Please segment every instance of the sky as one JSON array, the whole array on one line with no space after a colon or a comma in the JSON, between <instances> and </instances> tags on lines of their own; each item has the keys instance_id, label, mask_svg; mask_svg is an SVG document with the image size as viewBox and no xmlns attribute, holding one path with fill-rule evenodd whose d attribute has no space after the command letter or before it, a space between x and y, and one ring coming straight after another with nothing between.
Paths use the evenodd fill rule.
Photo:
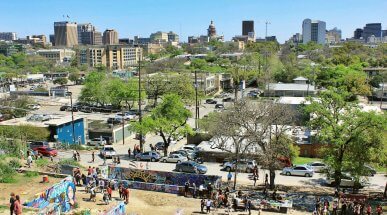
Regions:
<instances>
[{"instance_id":1,"label":"sky","mask_svg":"<svg viewBox=\"0 0 387 215\"><path fill-rule=\"evenodd\" d=\"M148 38L151 33L158 31L173 31L180 35L181 41L187 41L188 36L197 36L206 34L206 30L213 19L218 34L224 35L226 40L230 40L235 35L241 35L242 20L254 20L256 36L264 38L265 34L265 22L269 20L268 35L275 35L281 43L290 38L293 34L302 32L302 21L306 18L321 20L327 22L327 30L336 27L342 30L343 38L352 37L354 29L363 27L366 23L381 22L383 29L387 29L387 0L270 0L266 1L258 0L191 0L187 1L179 0L139 0L135 1L129 0L14 0L10 1L1 1L0 6L1 10L0 17L0 32L16 32L19 37L36 34L54 34L53 22L58 21L64 21L63 15L70 17L69 21L80 23L91 23L101 32L108 28L117 30L120 38L132 38L137 35Z\"/></svg>"}]
</instances>

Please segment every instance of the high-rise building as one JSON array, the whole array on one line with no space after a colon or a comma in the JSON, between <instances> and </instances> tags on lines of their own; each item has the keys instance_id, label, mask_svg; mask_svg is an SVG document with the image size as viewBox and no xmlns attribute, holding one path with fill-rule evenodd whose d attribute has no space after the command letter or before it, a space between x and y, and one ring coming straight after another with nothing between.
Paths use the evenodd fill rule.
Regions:
<instances>
[{"instance_id":1,"label":"high-rise building","mask_svg":"<svg viewBox=\"0 0 387 215\"><path fill-rule=\"evenodd\" d=\"M376 37L381 37L382 32L382 28L381 23L368 23L363 29L363 31L362 36L364 40L368 41L368 38L372 36L372 35Z\"/></svg>"},{"instance_id":2,"label":"high-rise building","mask_svg":"<svg viewBox=\"0 0 387 215\"><path fill-rule=\"evenodd\" d=\"M72 47L75 45L78 45L78 40L77 23L76 23L65 21L61 22L54 22L55 45L55 46L59 46Z\"/></svg>"},{"instance_id":3,"label":"high-rise building","mask_svg":"<svg viewBox=\"0 0 387 215\"><path fill-rule=\"evenodd\" d=\"M14 32L0 32L0 40L10 41L18 39L17 38L17 34Z\"/></svg>"},{"instance_id":4,"label":"high-rise building","mask_svg":"<svg viewBox=\"0 0 387 215\"><path fill-rule=\"evenodd\" d=\"M341 41L342 31L339 29L335 27L336 28L330 29L332 30L327 31L326 36L326 42L329 44L335 44L340 42Z\"/></svg>"},{"instance_id":5,"label":"high-rise building","mask_svg":"<svg viewBox=\"0 0 387 215\"><path fill-rule=\"evenodd\" d=\"M113 29L106 29L103 34L103 44L106 45L114 45L119 44L118 37L118 32Z\"/></svg>"},{"instance_id":6,"label":"high-rise building","mask_svg":"<svg viewBox=\"0 0 387 215\"><path fill-rule=\"evenodd\" d=\"M133 47L126 45L106 45L104 46L91 46L93 47L88 46L80 47L78 53L78 57L80 64L85 64L90 67L94 67L99 65L103 65L110 69L124 69L130 67L137 66L138 62L142 57L142 48L137 47Z\"/></svg>"},{"instance_id":7,"label":"high-rise building","mask_svg":"<svg viewBox=\"0 0 387 215\"><path fill-rule=\"evenodd\" d=\"M83 24L78 24L77 28L78 30L78 43L84 45L102 45L102 36L101 32L97 32L95 27L90 23L87 23Z\"/></svg>"},{"instance_id":8,"label":"high-rise building","mask_svg":"<svg viewBox=\"0 0 387 215\"><path fill-rule=\"evenodd\" d=\"M177 42L178 44L179 40L179 35L171 31L169 31L168 34L168 42Z\"/></svg>"},{"instance_id":9,"label":"high-rise building","mask_svg":"<svg viewBox=\"0 0 387 215\"><path fill-rule=\"evenodd\" d=\"M160 43L160 44L168 42L168 33L159 31L156 32L151 34L150 37L150 42L153 43Z\"/></svg>"},{"instance_id":10,"label":"high-rise building","mask_svg":"<svg viewBox=\"0 0 387 215\"><path fill-rule=\"evenodd\" d=\"M360 39L361 38L363 33L363 29L359 28L357 28L354 32L354 39Z\"/></svg>"},{"instance_id":11,"label":"high-rise building","mask_svg":"<svg viewBox=\"0 0 387 215\"><path fill-rule=\"evenodd\" d=\"M244 20L246 21L242 21L242 35L245 36L250 36L248 35L255 32L254 29L254 21L250 20Z\"/></svg>"},{"instance_id":12,"label":"high-rise building","mask_svg":"<svg viewBox=\"0 0 387 215\"><path fill-rule=\"evenodd\" d=\"M303 43L305 44L311 41L315 42L319 44L325 44L326 36L326 23L322 21L317 20L305 19L303 22L302 28L303 32L302 33L303 39Z\"/></svg>"},{"instance_id":13,"label":"high-rise building","mask_svg":"<svg viewBox=\"0 0 387 215\"><path fill-rule=\"evenodd\" d=\"M53 47L54 45L55 47L55 35L54 34L50 34L49 36L49 40Z\"/></svg>"}]
</instances>

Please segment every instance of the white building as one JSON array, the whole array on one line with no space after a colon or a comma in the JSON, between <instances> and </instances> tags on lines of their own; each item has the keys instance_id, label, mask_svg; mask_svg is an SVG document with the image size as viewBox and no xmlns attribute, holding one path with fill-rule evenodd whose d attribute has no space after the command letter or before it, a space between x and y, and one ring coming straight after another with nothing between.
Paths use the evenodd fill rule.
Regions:
<instances>
[{"instance_id":1,"label":"white building","mask_svg":"<svg viewBox=\"0 0 387 215\"><path fill-rule=\"evenodd\" d=\"M311 41L313 41L319 44L325 44L326 36L326 23L322 21L316 20L306 19L303 21L302 30L303 43L306 44Z\"/></svg>"},{"instance_id":2,"label":"white building","mask_svg":"<svg viewBox=\"0 0 387 215\"><path fill-rule=\"evenodd\" d=\"M66 63L70 62L72 57L74 57L75 53L76 52L70 49L49 49L47 50L39 50L38 49L37 54L46 58L51 61L56 63L57 64Z\"/></svg>"}]
</instances>

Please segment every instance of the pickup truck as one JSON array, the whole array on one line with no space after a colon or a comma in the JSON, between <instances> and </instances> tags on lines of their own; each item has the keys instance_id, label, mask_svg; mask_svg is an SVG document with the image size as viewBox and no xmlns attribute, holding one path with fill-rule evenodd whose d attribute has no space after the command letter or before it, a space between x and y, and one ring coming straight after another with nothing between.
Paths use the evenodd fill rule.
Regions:
<instances>
[{"instance_id":1,"label":"pickup truck","mask_svg":"<svg viewBox=\"0 0 387 215\"><path fill-rule=\"evenodd\" d=\"M112 157L116 156L116 152L113 147L114 146L104 146L100 151L100 156L103 158L110 158L108 157L112 158Z\"/></svg>"}]
</instances>

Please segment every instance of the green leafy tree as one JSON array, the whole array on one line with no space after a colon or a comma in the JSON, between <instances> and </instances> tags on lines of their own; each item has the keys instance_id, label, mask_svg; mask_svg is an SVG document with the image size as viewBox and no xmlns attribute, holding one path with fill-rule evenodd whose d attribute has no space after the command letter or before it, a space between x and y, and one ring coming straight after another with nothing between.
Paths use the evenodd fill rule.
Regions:
<instances>
[{"instance_id":1,"label":"green leafy tree","mask_svg":"<svg viewBox=\"0 0 387 215\"><path fill-rule=\"evenodd\" d=\"M144 135L151 132L156 134L163 138L164 146L164 155L167 156L169 147L172 139L177 139L178 136L181 136L192 132L190 127L187 123L188 118L192 116L192 114L189 110L185 108L184 104L179 96L174 94L170 94L163 97L163 101L154 108L149 115L143 118L142 123L138 122L133 122L133 128L136 132L140 132Z\"/></svg>"},{"instance_id":2,"label":"green leafy tree","mask_svg":"<svg viewBox=\"0 0 387 215\"><path fill-rule=\"evenodd\" d=\"M332 169L336 186L339 187L342 179L342 172L349 172L359 182L360 177L365 171L364 164L370 162L372 157L371 153L375 151L382 151L382 142L383 134L386 130L387 126L386 116L373 112L363 112L356 103L347 102L351 94L345 91L333 88L321 93L318 100L309 99L311 104L306 107L307 112L314 115L310 122L310 126L318 131L318 140L328 145L324 149L324 157L325 161Z\"/></svg>"},{"instance_id":3,"label":"green leafy tree","mask_svg":"<svg viewBox=\"0 0 387 215\"><path fill-rule=\"evenodd\" d=\"M69 80L73 82L77 82L75 81L79 80L80 77L80 73L78 72L73 72L69 74Z\"/></svg>"},{"instance_id":4,"label":"green leafy tree","mask_svg":"<svg viewBox=\"0 0 387 215\"><path fill-rule=\"evenodd\" d=\"M68 79L64 77L60 78L58 78L53 81L54 84L65 85L68 83Z\"/></svg>"}]
</instances>

